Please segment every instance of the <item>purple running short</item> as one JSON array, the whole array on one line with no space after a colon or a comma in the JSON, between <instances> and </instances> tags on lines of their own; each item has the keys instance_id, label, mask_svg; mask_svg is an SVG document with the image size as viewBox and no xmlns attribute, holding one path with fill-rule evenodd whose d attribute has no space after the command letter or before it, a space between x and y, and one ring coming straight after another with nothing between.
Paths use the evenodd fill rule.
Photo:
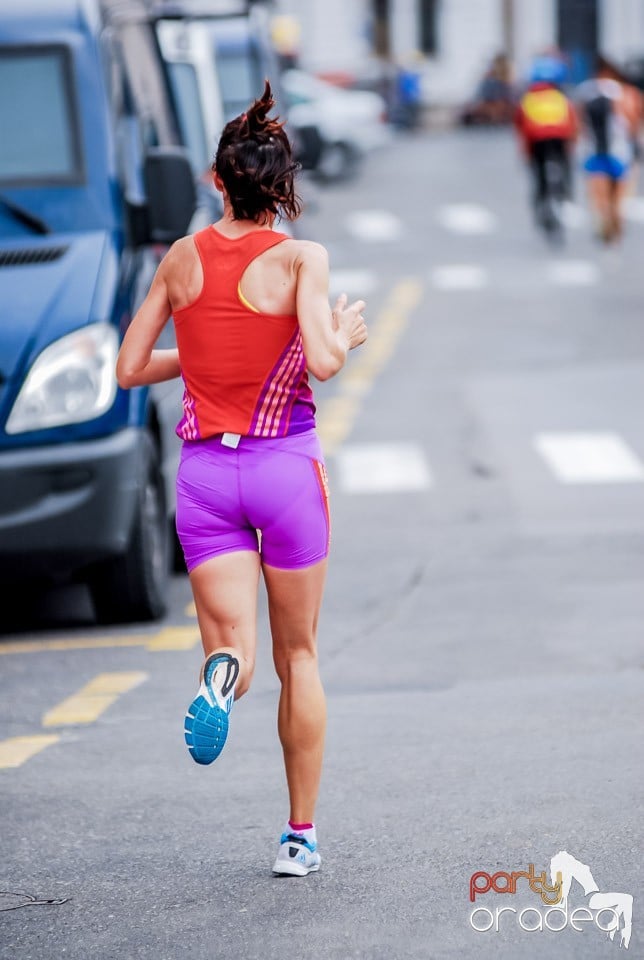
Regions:
<instances>
[{"instance_id":1,"label":"purple running short","mask_svg":"<svg viewBox=\"0 0 644 960\"><path fill-rule=\"evenodd\" d=\"M300 434L277 439L241 437L236 448L224 445L221 436L183 444L177 479L176 523L188 570L218 555L241 550L260 551L258 530L261 534L261 556L265 564L284 569L296 569L311 566L328 556L330 529L327 478L319 439L313 429Z\"/></svg>"}]
</instances>

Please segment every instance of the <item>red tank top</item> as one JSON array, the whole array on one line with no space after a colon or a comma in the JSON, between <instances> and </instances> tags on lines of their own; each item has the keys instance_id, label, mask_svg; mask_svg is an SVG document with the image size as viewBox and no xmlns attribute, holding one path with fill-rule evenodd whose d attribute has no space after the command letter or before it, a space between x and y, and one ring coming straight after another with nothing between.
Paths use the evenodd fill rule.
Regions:
<instances>
[{"instance_id":1,"label":"red tank top","mask_svg":"<svg viewBox=\"0 0 644 960\"><path fill-rule=\"evenodd\" d=\"M202 291L192 303L173 312L181 370L185 385L183 404L184 414L175 431L183 440L196 440L227 432L256 437L283 437L312 428L315 424L315 408L309 383L297 315L267 315L256 310L241 295L240 282L246 267L262 253L286 239L286 235L266 229L252 232L234 240L226 237L211 226L193 235L202 266L204 276Z\"/></svg>"}]
</instances>

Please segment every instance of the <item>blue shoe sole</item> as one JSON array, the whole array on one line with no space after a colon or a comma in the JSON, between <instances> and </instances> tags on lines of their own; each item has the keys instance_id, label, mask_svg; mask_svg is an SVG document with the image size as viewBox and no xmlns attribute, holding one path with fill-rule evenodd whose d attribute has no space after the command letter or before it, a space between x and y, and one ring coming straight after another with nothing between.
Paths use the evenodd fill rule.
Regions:
<instances>
[{"instance_id":1,"label":"blue shoe sole","mask_svg":"<svg viewBox=\"0 0 644 960\"><path fill-rule=\"evenodd\" d=\"M191 755L197 763L205 765L212 763L220 754L226 742L229 726L228 715L217 706L211 707L203 696L197 696L189 707L184 722L185 740Z\"/></svg>"},{"instance_id":2,"label":"blue shoe sole","mask_svg":"<svg viewBox=\"0 0 644 960\"><path fill-rule=\"evenodd\" d=\"M185 742L193 759L199 764L207 765L213 762L220 754L227 740L229 725L229 715L217 705L211 706L203 695L199 694L188 707L184 723ZM232 687L238 675L238 662L232 657L217 655L208 658L204 668L204 682L209 684L215 669L221 662L230 661L232 668L232 677L228 690Z\"/></svg>"}]
</instances>

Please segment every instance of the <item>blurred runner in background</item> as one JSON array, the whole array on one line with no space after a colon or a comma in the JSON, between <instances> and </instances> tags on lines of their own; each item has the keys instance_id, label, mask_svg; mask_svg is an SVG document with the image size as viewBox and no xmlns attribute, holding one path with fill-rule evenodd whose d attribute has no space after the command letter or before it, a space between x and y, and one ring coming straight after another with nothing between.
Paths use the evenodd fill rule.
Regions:
<instances>
[{"instance_id":1,"label":"blurred runner in background","mask_svg":"<svg viewBox=\"0 0 644 960\"><path fill-rule=\"evenodd\" d=\"M644 104L642 93L635 84L633 84L621 70L604 58L599 60L599 68L603 77L614 80L621 85L621 109L627 124L633 151L633 161L628 179L629 183L629 192L634 193L637 185L637 169L642 158L641 130L644 119Z\"/></svg>"},{"instance_id":2,"label":"blurred runner in background","mask_svg":"<svg viewBox=\"0 0 644 960\"><path fill-rule=\"evenodd\" d=\"M581 84L576 91L580 116L583 124L586 159L583 166L588 176L589 199L596 221L598 235L606 244L619 240L623 230L623 204L639 151L638 137L642 114L641 96L637 90L625 82L620 71L605 58L599 57L595 76Z\"/></svg>"}]
</instances>

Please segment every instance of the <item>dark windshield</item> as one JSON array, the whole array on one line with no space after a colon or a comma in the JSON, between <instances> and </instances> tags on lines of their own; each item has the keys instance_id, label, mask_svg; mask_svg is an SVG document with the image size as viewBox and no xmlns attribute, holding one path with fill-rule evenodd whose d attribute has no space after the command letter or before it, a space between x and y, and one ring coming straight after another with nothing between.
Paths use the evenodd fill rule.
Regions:
<instances>
[{"instance_id":1,"label":"dark windshield","mask_svg":"<svg viewBox=\"0 0 644 960\"><path fill-rule=\"evenodd\" d=\"M0 48L0 184L59 183L76 183L82 180L82 175L77 125L71 81L71 66L68 52L63 47L29 48Z\"/></svg>"}]
</instances>

